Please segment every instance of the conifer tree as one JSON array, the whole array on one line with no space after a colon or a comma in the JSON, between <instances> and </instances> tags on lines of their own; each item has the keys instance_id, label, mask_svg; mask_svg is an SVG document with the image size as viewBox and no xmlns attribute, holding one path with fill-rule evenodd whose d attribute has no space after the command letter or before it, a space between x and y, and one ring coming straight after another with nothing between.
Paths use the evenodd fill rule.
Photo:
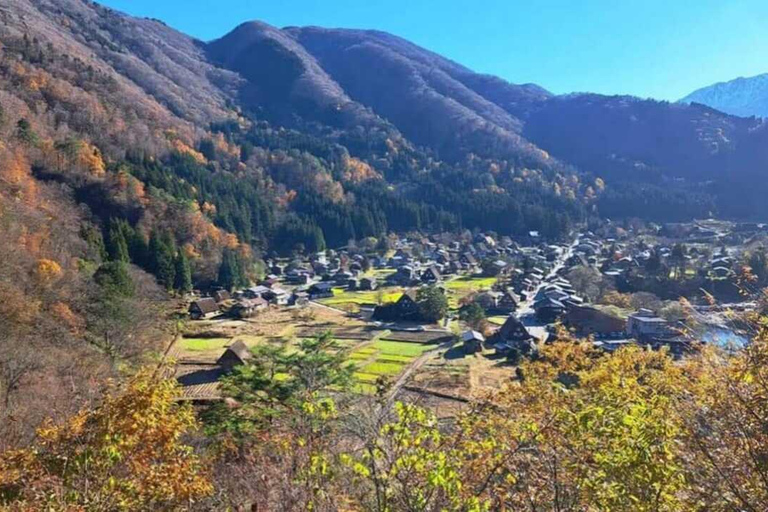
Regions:
<instances>
[{"instance_id":1,"label":"conifer tree","mask_svg":"<svg viewBox=\"0 0 768 512\"><path fill-rule=\"evenodd\" d=\"M175 277L174 288L181 293L189 293L192 289L192 280L190 264L184 250L179 250L175 260Z\"/></svg>"},{"instance_id":2,"label":"conifer tree","mask_svg":"<svg viewBox=\"0 0 768 512\"><path fill-rule=\"evenodd\" d=\"M119 221L111 219L108 237L107 250L109 257L112 261L117 261L125 263L130 263L131 260L125 235Z\"/></svg>"}]
</instances>

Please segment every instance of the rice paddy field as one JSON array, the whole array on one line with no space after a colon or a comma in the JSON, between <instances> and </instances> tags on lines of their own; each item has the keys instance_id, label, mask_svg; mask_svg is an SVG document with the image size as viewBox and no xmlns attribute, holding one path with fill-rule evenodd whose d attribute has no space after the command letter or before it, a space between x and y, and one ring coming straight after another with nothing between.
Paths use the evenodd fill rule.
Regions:
<instances>
[{"instance_id":1,"label":"rice paddy field","mask_svg":"<svg viewBox=\"0 0 768 512\"><path fill-rule=\"evenodd\" d=\"M185 337L180 340L180 347L184 350L195 352L201 352L218 349L222 349L231 343L231 338L189 338Z\"/></svg>"},{"instance_id":2,"label":"rice paddy field","mask_svg":"<svg viewBox=\"0 0 768 512\"><path fill-rule=\"evenodd\" d=\"M339 306L351 304L359 305L364 304L376 304L381 299L382 303L395 302L402 296L403 290L400 288L394 288L390 287L372 291L368 290L364 291L349 291L344 288L333 288L334 296L318 300L319 303L329 306Z\"/></svg>"},{"instance_id":3,"label":"rice paddy field","mask_svg":"<svg viewBox=\"0 0 768 512\"><path fill-rule=\"evenodd\" d=\"M379 340L352 351L348 359L357 366L354 376L356 382L354 389L359 392L370 394L374 393L376 389L375 382L381 376L393 378L401 374L407 366L424 353L434 348L436 346L423 344L388 340Z\"/></svg>"},{"instance_id":4,"label":"rice paddy field","mask_svg":"<svg viewBox=\"0 0 768 512\"><path fill-rule=\"evenodd\" d=\"M446 282L443 284L448 296L449 307L452 309L457 309L461 299L473 293L485 290L490 290L497 281L497 277L484 277L464 276Z\"/></svg>"}]
</instances>

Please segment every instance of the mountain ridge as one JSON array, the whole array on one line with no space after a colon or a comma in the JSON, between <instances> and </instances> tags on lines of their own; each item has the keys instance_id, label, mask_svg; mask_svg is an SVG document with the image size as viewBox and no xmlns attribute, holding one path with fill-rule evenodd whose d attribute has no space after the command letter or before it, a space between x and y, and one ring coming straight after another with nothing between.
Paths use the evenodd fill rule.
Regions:
<instances>
[{"instance_id":1,"label":"mountain ridge","mask_svg":"<svg viewBox=\"0 0 768 512\"><path fill-rule=\"evenodd\" d=\"M762 117L768 117L768 72L748 77L740 77L730 80L716 83L696 90L678 101L689 104L695 102L704 104L730 114L745 117L757 116Z\"/></svg>"}]
</instances>

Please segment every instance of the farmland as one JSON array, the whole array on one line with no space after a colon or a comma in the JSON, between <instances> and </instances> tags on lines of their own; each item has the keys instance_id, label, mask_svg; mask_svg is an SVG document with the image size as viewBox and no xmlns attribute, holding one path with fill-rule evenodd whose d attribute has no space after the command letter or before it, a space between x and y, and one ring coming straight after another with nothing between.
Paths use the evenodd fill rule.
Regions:
<instances>
[{"instance_id":1,"label":"farmland","mask_svg":"<svg viewBox=\"0 0 768 512\"><path fill-rule=\"evenodd\" d=\"M388 288L376 290L356 291L349 291L344 288L333 288L334 296L318 300L319 303L329 306L355 305L384 303L395 302L402 296L403 288Z\"/></svg>"},{"instance_id":2,"label":"farmland","mask_svg":"<svg viewBox=\"0 0 768 512\"><path fill-rule=\"evenodd\" d=\"M356 381L355 390L359 392L370 393L375 391L374 384L379 377L393 378L402 373L408 365L412 363L420 356L436 346L432 345L388 340L379 340L354 350L349 356L349 360L357 366L357 371L353 374Z\"/></svg>"},{"instance_id":3,"label":"farmland","mask_svg":"<svg viewBox=\"0 0 768 512\"><path fill-rule=\"evenodd\" d=\"M452 309L458 309L461 299L478 292L491 289L497 281L497 277L486 277L464 276L445 282L443 285L448 295L449 305Z\"/></svg>"}]
</instances>

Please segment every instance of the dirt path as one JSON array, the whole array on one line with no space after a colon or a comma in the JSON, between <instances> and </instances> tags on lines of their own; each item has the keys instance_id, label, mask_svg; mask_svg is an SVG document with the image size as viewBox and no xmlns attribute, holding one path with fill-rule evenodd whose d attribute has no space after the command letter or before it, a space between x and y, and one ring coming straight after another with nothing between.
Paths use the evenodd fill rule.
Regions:
<instances>
[{"instance_id":1,"label":"dirt path","mask_svg":"<svg viewBox=\"0 0 768 512\"><path fill-rule=\"evenodd\" d=\"M455 341L451 340L437 346L433 349L425 352L409 365L403 373L398 378L393 385L389 392L387 403L391 405L400 390L415 371L421 368L425 362L431 358L438 349L450 347Z\"/></svg>"}]
</instances>

